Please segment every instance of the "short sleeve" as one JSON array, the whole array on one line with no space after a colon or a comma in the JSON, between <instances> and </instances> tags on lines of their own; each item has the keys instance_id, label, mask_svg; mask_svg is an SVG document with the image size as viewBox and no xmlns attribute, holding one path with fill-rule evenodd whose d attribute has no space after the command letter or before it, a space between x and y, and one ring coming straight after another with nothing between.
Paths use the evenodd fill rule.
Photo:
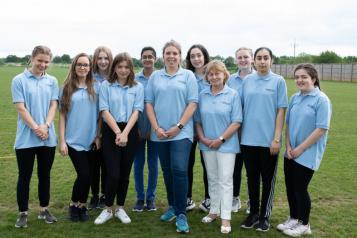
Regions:
<instances>
[{"instance_id":1,"label":"short sleeve","mask_svg":"<svg viewBox=\"0 0 357 238\"><path fill-rule=\"evenodd\" d=\"M12 97L12 98L13 103L25 102L25 99L23 90L23 86L20 78L14 78L11 85Z\"/></svg>"},{"instance_id":2,"label":"short sleeve","mask_svg":"<svg viewBox=\"0 0 357 238\"><path fill-rule=\"evenodd\" d=\"M278 83L278 104L277 102L278 108L286 108L288 105L287 88L285 80L281 76L281 78Z\"/></svg>"},{"instance_id":3,"label":"short sleeve","mask_svg":"<svg viewBox=\"0 0 357 238\"><path fill-rule=\"evenodd\" d=\"M140 83L138 83L136 87L137 92L136 93L133 108L135 110L140 110L138 111L143 112L144 106L144 89L142 84Z\"/></svg>"},{"instance_id":4,"label":"short sleeve","mask_svg":"<svg viewBox=\"0 0 357 238\"><path fill-rule=\"evenodd\" d=\"M328 98L326 97L324 97L320 99L317 105L316 112L316 127L318 128L329 129L332 112L332 107L330 102Z\"/></svg>"},{"instance_id":5,"label":"short sleeve","mask_svg":"<svg viewBox=\"0 0 357 238\"><path fill-rule=\"evenodd\" d=\"M52 100L59 100L59 91L58 82L56 78L53 78L52 89L51 101Z\"/></svg>"},{"instance_id":6,"label":"short sleeve","mask_svg":"<svg viewBox=\"0 0 357 238\"><path fill-rule=\"evenodd\" d=\"M101 84L99 92L99 111L105 111L105 110L109 111L109 97L108 99L109 93L108 94L109 89L109 85L106 80L105 82Z\"/></svg>"},{"instance_id":7,"label":"short sleeve","mask_svg":"<svg viewBox=\"0 0 357 238\"><path fill-rule=\"evenodd\" d=\"M292 107L295 96L296 95L293 95L290 100L290 102L287 109L286 113L286 117L285 120L286 124L289 124L289 120L291 108Z\"/></svg>"},{"instance_id":8,"label":"short sleeve","mask_svg":"<svg viewBox=\"0 0 357 238\"><path fill-rule=\"evenodd\" d=\"M187 71L188 75L187 83L188 95L187 99L188 103L193 102L197 103L198 101L198 88L197 81L194 75L191 71Z\"/></svg>"},{"instance_id":9,"label":"short sleeve","mask_svg":"<svg viewBox=\"0 0 357 238\"><path fill-rule=\"evenodd\" d=\"M238 92L235 91L233 98L232 106L231 119L232 122L237 122L242 123L243 119L242 113L242 109L240 97L238 93Z\"/></svg>"},{"instance_id":10,"label":"short sleeve","mask_svg":"<svg viewBox=\"0 0 357 238\"><path fill-rule=\"evenodd\" d=\"M145 89L144 97L145 103L149 103L154 104L155 100L153 90L154 90L153 86L154 88L154 82L156 73L155 72L150 76L150 80L149 78L148 83Z\"/></svg>"}]
</instances>

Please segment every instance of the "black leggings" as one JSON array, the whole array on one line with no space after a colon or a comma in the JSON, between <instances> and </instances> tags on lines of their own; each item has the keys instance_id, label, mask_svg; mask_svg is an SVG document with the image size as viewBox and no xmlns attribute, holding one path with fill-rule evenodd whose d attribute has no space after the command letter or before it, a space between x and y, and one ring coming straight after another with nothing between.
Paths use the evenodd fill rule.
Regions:
<instances>
[{"instance_id":1,"label":"black leggings","mask_svg":"<svg viewBox=\"0 0 357 238\"><path fill-rule=\"evenodd\" d=\"M23 149L15 149L16 154L18 169L17 196L17 201L19 208L20 212L28 211L29 189L32 175L35 156L37 157L37 163L38 185L38 195L41 207L46 207L49 205L50 195L50 174L55 154L55 147L50 147L43 146L39 147L34 147Z\"/></svg>"},{"instance_id":2,"label":"black leggings","mask_svg":"<svg viewBox=\"0 0 357 238\"><path fill-rule=\"evenodd\" d=\"M192 194L193 176L193 170L195 162L195 157L197 142L197 140L194 140L191 147L189 160L188 167L188 189L187 196L188 198L192 198ZM204 162L203 157L202 151L200 151L201 162L203 170L203 177L205 193L205 199L210 198L208 190L208 185L207 174Z\"/></svg>"},{"instance_id":3,"label":"black leggings","mask_svg":"<svg viewBox=\"0 0 357 238\"><path fill-rule=\"evenodd\" d=\"M104 160L103 151L101 147L99 150L94 151L94 156L92 170L91 189L93 197L94 196L98 196L99 194L99 186L101 190L101 194L105 194L106 172Z\"/></svg>"},{"instance_id":4,"label":"black leggings","mask_svg":"<svg viewBox=\"0 0 357 238\"><path fill-rule=\"evenodd\" d=\"M234 197L238 197L240 195L242 171L243 165L243 158L241 154L241 153L237 154L236 154L234 171L233 176L233 195Z\"/></svg>"},{"instance_id":5,"label":"black leggings","mask_svg":"<svg viewBox=\"0 0 357 238\"><path fill-rule=\"evenodd\" d=\"M72 191L72 195L71 199L73 203L74 202L86 203L87 201L89 190L91 178L91 171L93 164L93 159L94 153L92 150L88 151L77 151L73 148L67 145L68 147L68 153L71 160L77 173L77 177L74 183Z\"/></svg>"},{"instance_id":6,"label":"black leggings","mask_svg":"<svg viewBox=\"0 0 357 238\"><path fill-rule=\"evenodd\" d=\"M250 209L251 214L260 213L260 219L267 219L270 217L272 210L274 193L276 174L277 167L278 155L271 155L269 147L248 146L242 145L242 154L247 173L248 183L248 190L250 202ZM260 197L260 184L261 180L263 185L262 189L261 203L259 207Z\"/></svg>"},{"instance_id":7,"label":"black leggings","mask_svg":"<svg viewBox=\"0 0 357 238\"><path fill-rule=\"evenodd\" d=\"M309 218L311 207L311 202L310 197L308 191L308 186L311 180L314 173L314 170L308 168L299 164L293 160L290 160L284 157L284 169L286 189L290 212L290 217L296 219L301 220L305 226L309 223Z\"/></svg>"},{"instance_id":8,"label":"black leggings","mask_svg":"<svg viewBox=\"0 0 357 238\"><path fill-rule=\"evenodd\" d=\"M117 205L122 206L124 205L126 197L129 184L129 178L132 165L134 159L134 155L136 148L138 144L138 131L137 124L134 125L130 132L128 136L128 141L126 147L120 147L115 144L115 140L116 136L110 127L105 123L103 123L103 153L107 172L105 194L105 205L110 208L113 204L116 195L117 201ZM127 123L117 123L121 131L123 131Z\"/></svg>"}]
</instances>

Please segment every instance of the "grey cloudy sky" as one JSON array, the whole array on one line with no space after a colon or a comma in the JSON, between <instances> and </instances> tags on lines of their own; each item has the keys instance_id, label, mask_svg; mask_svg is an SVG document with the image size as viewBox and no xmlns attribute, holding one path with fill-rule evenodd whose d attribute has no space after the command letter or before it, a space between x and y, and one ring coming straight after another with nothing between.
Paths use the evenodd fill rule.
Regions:
<instances>
[{"instance_id":1,"label":"grey cloudy sky","mask_svg":"<svg viewBox=\"0 0 357 238\"><path fill-rule=\"evenodd\" d=\"M12 54L23 56L30 53L34 45L43 44L49 46L55 55L69 54L73 56L81 51L91 54L98 45L105 45L111 48L114 54L125 51L129 52L133 57L139 58L140 49L145 46L150 45L156 48L160 56L163 44L169 40L174 39L183 45L183 55L193 43L200 43L206 46L211 55L221 55L226 57L234 54L235 49L241 46L247 46L254 49L261 46L269 46L275 55L294 55L293 46L296 41L296 54L302 53L317 54L326 50L331 50L342 56L357 55L357 0L333 0L327 1L315 0L256 0L252 1L230 0L181 0L177 1L167 0L50 0L12 0L2 2L0 17L0 58Z\"/></svg>"}]
</instances>

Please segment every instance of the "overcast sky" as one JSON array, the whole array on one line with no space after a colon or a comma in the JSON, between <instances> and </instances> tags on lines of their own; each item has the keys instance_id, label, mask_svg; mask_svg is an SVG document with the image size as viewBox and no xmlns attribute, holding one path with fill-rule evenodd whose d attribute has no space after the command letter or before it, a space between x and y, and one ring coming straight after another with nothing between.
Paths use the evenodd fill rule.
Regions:
<instances>
[{"instance_id":1,"label":"overcast sky","mask_svg":"<svg viewBox=\"0 0 357 238\"><path fill-rule=\"evenodd\" d=\"M205 45L211 55L233 56L235 50L241 46L247 46L254 49L261 46L269 46L275 55L279 56L286 55L290 56L294 54L293 46L296 41L296 55L303 52L316 55L325 50L331 50L342 56L353 55L357 56L357 0L316 0L256 0L252 1L230 0L97 0L21 0L11 0L1 2L0 19L0 58L12 54L23 56L30 53L35 45L43 44L49 46L55 55L69 54L73 57L76 53L85 52L91 55L97 46L102 45L110 47L114 54L125 51L138 59L142 47L152 45L161 56L162 45L172 38L182 44L184 56L187 50L192 44L199 43Z\"/></svg>"}]
</instances>

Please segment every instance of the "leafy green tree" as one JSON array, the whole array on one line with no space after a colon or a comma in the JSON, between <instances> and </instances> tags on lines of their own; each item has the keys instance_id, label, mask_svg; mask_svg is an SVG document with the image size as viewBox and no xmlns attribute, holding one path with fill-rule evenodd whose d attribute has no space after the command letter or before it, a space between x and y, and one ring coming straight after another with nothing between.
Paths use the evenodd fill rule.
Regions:
<instances>
[{"instance_id":1,"label":"leafy green tree","mask_svg":"<svg viewBox=\"0 0 357 238\"><path fill-rule=\"evenodd\" d=\"M160 69L164 67L164 63L162 58L160 56L155 63L154 67L157 69Z\"/></svg>"},{"instance_id":2,"label":"leafy green tree","mask_svg":"<svg viewBox=\"0 0 357 238\"><path fill-rule=\"evenodd\" d=\"M67 54L63 54L61 57L62 63L66 64L70 64L71 63L71 59L69 55Z\"/></svg>"},{"instance_id":3,"label":"leafy green tree","mask_svg":"<svg viewBox=\"0 0 357 238\"><path fill-rule=\"evenodd\" d=\"M54 63L59 63L57 64L62 63L62 58L59 56L55 56L52 61Z\"/></svg>"},{"instance_id":4,"label":"leafy green tree","mask_svg":"<svg viewBox=\"0 0 357 238\"><path fill-rule=\"evenodd\" d=\"M328 51L326 51L322 52L319 56L315 58L315 62L313 63L340 63L342 62L342 58L335 53L335 52L326 50Z\"/></svg>"},{"instance_id":5,"label":"leafy green tree","mask_svg":"<svg viewBox=\"0 0 357 238\"><path fill-rule=\"evenodd\" d=\"M211 56L210 59L213 60L218 60L223 62L224 61L224 57L220 56L221 55L217 55L215 56Z\"/></svg>"},{"instance_id":6,"label":"leafy green tree","mask_svg":"<svg viewBox=\"0 0 357 238\"><path fill-rule=\"evenodd\" d=\"M134 68L139 68L143 67L142 62L139 60L135 58L132 58L133 62Z\"/></svg>"},{"instance_id":7,"label":"leafy green tree","mask_svg":"<svg viewBox=\"0 0 357 238\"><path fill-rule=\"evenodd\" d=\"M5 62L8 63L16 63L20 62L20 58L15 55L9 55L5 58Z\"/></svg>"},{"instance_id":8,"label":"leafy green tree","mask_svg":"<svg viewBox=\"0 0 357 238\"><path fill-rule=\"evenodd\" d=\"M230 56L226 58L225 57L224 61L223 61L227 68L234 68L236 67L235 60L233 57Z\"/></svg>"}]
</instances>

